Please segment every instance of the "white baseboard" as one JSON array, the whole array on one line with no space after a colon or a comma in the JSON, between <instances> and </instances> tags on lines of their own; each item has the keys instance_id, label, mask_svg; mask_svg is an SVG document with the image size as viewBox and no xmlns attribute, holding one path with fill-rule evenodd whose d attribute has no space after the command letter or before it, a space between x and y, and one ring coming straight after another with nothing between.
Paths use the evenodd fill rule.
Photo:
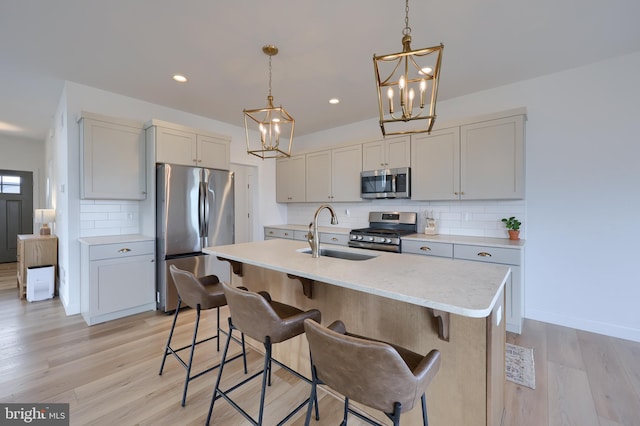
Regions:
<instances>
[{"instance_id":1,"label":"white baseboard","mask_svg":"<svg viewBox=\"0 0 640 426\"><path fill-rule=\"evenodd\" d=\"M623 339L640 342L640 329L622 326L614 324L563 315L552 312L530 309L526 309L526 318L581 330Z\"/></svg>"}]
</instances>

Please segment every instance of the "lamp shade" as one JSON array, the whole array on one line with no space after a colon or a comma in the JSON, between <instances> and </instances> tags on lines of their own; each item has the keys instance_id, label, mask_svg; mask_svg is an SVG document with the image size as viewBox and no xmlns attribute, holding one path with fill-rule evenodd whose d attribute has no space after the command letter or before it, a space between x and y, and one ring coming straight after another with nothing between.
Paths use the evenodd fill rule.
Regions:
<instances>
[{"instance_id":1,"label":"lamp shade","mask_svg":"<svg viewBox=\"0 0 640 426\"><path fill-rule=\"evenodd\" d=\"M35 212L35 222L38 223L43 224L47 224L55 221L55 210L53 209L36 209Z\"/></svg>"},{"instance_id":2,"label":"lamp shade","mask_svg":"<svg viewBox=\"0 0 640 426\"><path fill-rule=\"evenodd\" d=\"M51 230L47 225L55 221L55 209L36 209L34 214L36 223L40 223L42 225L40 229L40 235L51 235Z\"/></svg>"}]
</instances>

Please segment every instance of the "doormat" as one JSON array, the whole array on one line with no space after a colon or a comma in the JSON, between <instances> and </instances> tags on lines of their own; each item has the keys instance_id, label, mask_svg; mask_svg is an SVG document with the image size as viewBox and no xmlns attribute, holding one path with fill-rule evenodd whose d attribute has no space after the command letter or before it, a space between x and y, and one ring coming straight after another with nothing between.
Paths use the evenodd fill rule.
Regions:
<instances>
[{"instance_id":1,"label":"doormat","mask_svg":"<svg viewBox=\"0 0 640 426\"><path fill-rule=\"evenodd\" d=\"M505 358L506 378L510 381L520 385L535 389L535 373L533 353L533 348L527 348L512 344L506 342L506 354Z\"/></svg>"}]
</instances>

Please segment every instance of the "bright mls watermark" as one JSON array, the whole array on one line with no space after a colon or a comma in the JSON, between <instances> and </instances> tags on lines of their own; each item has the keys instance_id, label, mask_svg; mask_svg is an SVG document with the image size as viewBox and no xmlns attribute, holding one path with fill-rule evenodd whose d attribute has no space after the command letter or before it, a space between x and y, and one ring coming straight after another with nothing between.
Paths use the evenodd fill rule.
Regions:
<instances>
[{"instance_id":1,"label":"bright mls watermark","mask_svg":"<svg viewBox=\"0 0 640 426\"><path fill-rule=\"evenodd\" d=\"M33 404L9 403L0 403L0 425L4 426L19 425L58 426L69 426L69 403Z\"/></svg>"}]
</instances>

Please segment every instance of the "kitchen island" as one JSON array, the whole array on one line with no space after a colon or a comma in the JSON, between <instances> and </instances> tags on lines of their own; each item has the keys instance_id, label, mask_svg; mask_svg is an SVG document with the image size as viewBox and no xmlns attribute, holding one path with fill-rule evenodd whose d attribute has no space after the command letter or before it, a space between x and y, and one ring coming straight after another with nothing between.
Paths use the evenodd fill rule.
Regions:
<instances>
[{"instance_id":1,"label":"kitchen island","mask_svg":"<svg viewBox=\"0 0 640 426\"><path fill-rule=\"evenodd\" d=\"M350 260L328 257L312 258L307 243L293 240L276 239L265 241L205 248L205 252L229 261L233 269L232 285L243 285L254 291L267 290L277 300L305 309L316 308L322 312L322 323L326 325L340 318L352 332L392 342L423 354L435 348L442 352L441 369L426 393L430 419L436 425L501 425L504 406L504 285L511 271L507 266L457 260L331 246L337 251L373 256L366 260ZM303 335L274 347L274 358L309 376L308 345ZM421 416L419 408L403 415L403 424L417 424Z\"/></svg>"}]
</instances>

